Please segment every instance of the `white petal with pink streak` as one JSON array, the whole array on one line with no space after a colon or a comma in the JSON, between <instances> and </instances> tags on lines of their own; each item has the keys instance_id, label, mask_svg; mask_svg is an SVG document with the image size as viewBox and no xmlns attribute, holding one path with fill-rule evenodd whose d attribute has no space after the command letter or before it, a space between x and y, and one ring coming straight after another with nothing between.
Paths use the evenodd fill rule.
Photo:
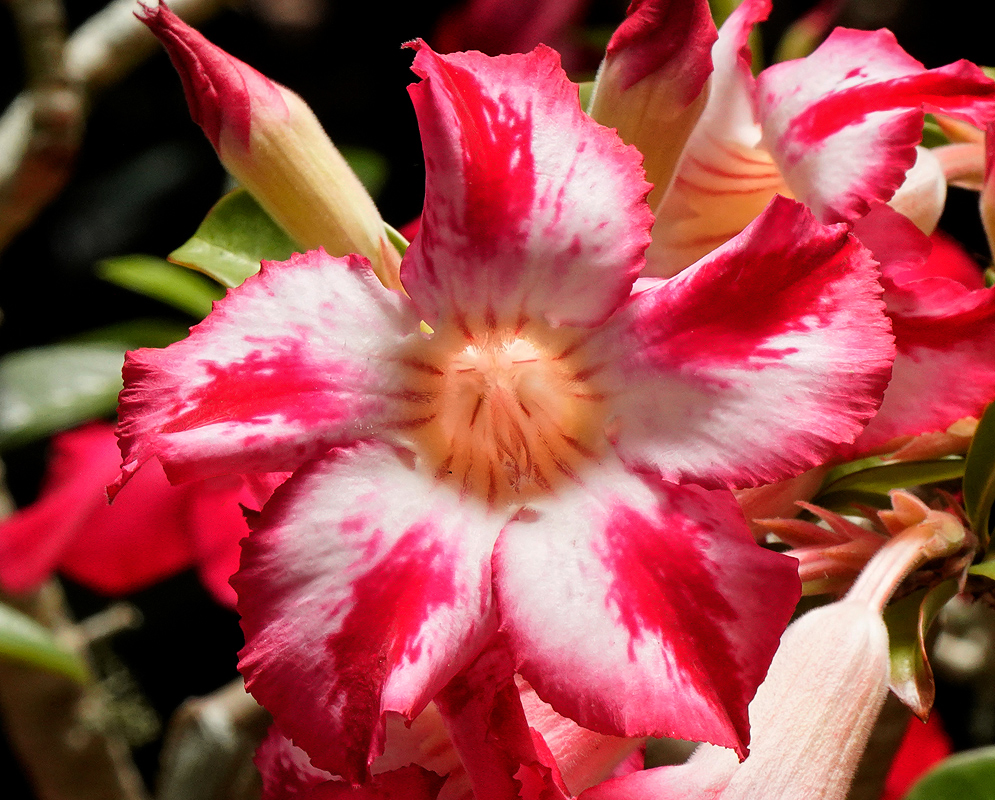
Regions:
<instances>
[{"instance_id":1,"label":"white petal with pink streak","mask_svg":"<svg viewBox=\"0 0 995 800\"><path fill-rule=\"evenodd\" d=\"M853 221L876 203L888 201L903 181L906 171L914 164L925 111L937 111L978 124L995 114L995 86L975 65L962 61L929 71L899 47L891 31L863 31L836 29L810 57L771 66L757 77L757 113L763 129L763 144L771 153L795 196L805 201L824 222Z\"/></svg>"},{"instance_id":2,"label":"white petal with pink streak","mask_svg":"<svg viewBox=\"0 0 995 800\"><path fill-rule=\"evenodd\" d=\"M777 198L745 232L689 269L638 294L594 342L603 352L603 377L615 415L614 436L616 450L628 464L653 469L670 481L691 481L710 487L742 488L790 478L828 459L841 444L853 442L880 404L895 353L881 297L876 261L842 226L823 227L797 202Z\"/></svg>"},{"instance_id":3,"label":"white petal with pink streak","mask_svg":"<svg viewBox=\"0 0 995 800\"><path fill-rule=\"evenodd\" d=\"M426 197L420 229L402 263L402 282L428 323L447 317L474 324L514 324L522 318L545 319L552 324L597 325L623 301L642 265L653 217L644 201L649 186L643 177L639 152L623 144L615 132L598 125L580 110L576 88L561 70L556 52L541 46L529 54L488 58L479 53L439 55L420 42L413 68L424 80L409 88L418 115L426 161Z\"/></svg>"},{"instance_id":4,"label":"white petal with pink streak","mask_svg":"<svg viewBox=\"0 0 995 800\"><path fill-rule=\"evenodd\" d=\"M380 444L361 443L303 468L277 491L244 546L241 570L233 579L246 640L239 664L250 692L272 713L282 731L307 751L316 767L358 781L383 747L385 711L396 711L410 717L420 712L432 697L473 655L494 626L490 602L490 552L504 519L470 499L462 502L454 491L423 474L408 453Z\"/></svg>"},{"instance_id":5,"label":"white petal with pink streak","mask_svg":"<svg viewBox=\"0 0 995 800\"><path fill-rule=\"evenodd\" d=\"M764 674L800 592L795 564L756 545L731 494L675 485L628 473L619 462L608 462L582 476L582 483L535 503L504 529L494 552L495 589L503 626L524 676L553 708L592 730L624 736L659 735L717 742L744 752L749 738L746 708Z\"/></svg>"},{"instance_id":6,"label":"white petal with pink streak","mask_svg":"<svg viewBox=\"0 0 995 800\"><path fill-rule=\"evenodd\" d=\"M418 336L418 319L406 298L381 286L366 261L358 257L333 258L321 251L312 251L283 262L266 262L260 273L232 291L186 339L163 350L140 350L130 354L124 368L126 387L121 396L119 436L124 457L124 480L152 455L159 458L173 482L228 473L289 471L334 445L361 438L395 420L399 412L396 395L404 389L403 370L396 364L398 349L407 338Z\"/></svg>"}]
</instances>

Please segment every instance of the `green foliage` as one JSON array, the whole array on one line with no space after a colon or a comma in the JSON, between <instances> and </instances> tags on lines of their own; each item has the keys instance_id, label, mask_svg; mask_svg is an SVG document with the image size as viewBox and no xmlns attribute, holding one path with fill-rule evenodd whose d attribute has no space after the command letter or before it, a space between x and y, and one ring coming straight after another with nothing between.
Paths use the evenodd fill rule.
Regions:
<instances>
[{"instance_id":1,"label":"green foliage","mask_svg":"<svg viewBox=\"0 0 995 800\"><path fill-rule=\"evenodd\" d=\"M226 195L212 208L191 239L169 255L170 261L202 272L226 287L238 286L248 277L258 272L261 260L284 260L301 249L263 209L246 190L236 189Z\"/></svg>"},{"instance_id":2,"label":"green foliage","mask_svg":"<svg viewBox=\"0 0 995 800\"><path fill-rule=\"evenodd\" d=\"M338 150L349 164L353 171L368 191L372 198L377 198L386 182L389 171L389 165L387 159L377 151L367 147L348 145L339 145Z\"/></svg>"},{"instance_id":3,"label":"green foliage","mask_svg":"<svg viewBox=\"0 0 995 800\"><path fill-rule=\"evenodd\" d=\"M925 636L942 608L957 592L957 583L953 580L948 580L930 589L919 590L889 605L884 611L884 619L888 628L891 666L891 686L896 696L920 718L925 718L932 707L935 696L935 685L931 668L926 657Z\"/></svg>"},{"instance_id":4,"label":"green foliage","mask_svg":"<svg viewBox=\"0 0 995 800\"><path fill-rule=\"evenodd\" d=\"M116 408L118 394L122 386L121 369L126 348L119 343L96 342L92 343L64 344L23 350L4 356L0 361L0 450L4 450L73 426L89 419L106 415Z\"/></svg>"},{"instance_id":5,"label":"green foliage","mask_svg":"<svg viewBox=\"0 0 995 800\"><path fill-rule=\"evenodd\" d=\"M925 774L912 788L904 800L995 800L995 745L953 754Z\"/></svg>"},{"instance_id":6,"label":"green foliage","mask_svg":"<svg viewBox=\"0 0 995 800\"><path fill-rule=\"evenodd\" d=\"M989 523L992 506L995 501L995 403L988 406L979 423L967 455L963 484L964 505L972 529L978 537L983 551L987 548L989 533Z\"/></svg>"},{"instance_id":7,"label":"green foliage","mask_svg":"<svg viewBox=\"0 0 995 800\"><path fill-rule=\"evenodd\" d=\"M24 663L48 671L64 675L83 684L91 680L91 674L85 662L75 653L61 646L55 639L49 630L26 615L4 604L0 604L0 657Z\"/></svg>"},{"instance_id":8,"label":"green foliage","mask_svg":"<svg viewBox=\"0 0 995 800\"><path fill-rule=\"evenodd\" d=\"M71 341L53 345L16 351L0 358L0 452L72 427L88 420L109 415L115 411L122 383L121 370L126 350L147 346L164 346L186 335L187 329L183 326L156 320L137 320L92 331Z\"/></svg>"},{"instance_id":9,"label":"green foliage","mask_svg":"<svg viewBox=\"0 0 995 800\"><path fill-rule=\"evenodd\" d=\"M890 506L888 495L890 490L959 479L965 473L965 458L955 458L902 462L887 462L876 456L842 465L830 472L819 493L813 503L832 510L837 510L861 503L884 509Z\"/></svg>"},{"instance_id":10,"label":"green foliage","mask_svg":"<svg viewBox=\"0 0 995 800\"><path fill-rule=\"evenodd\" d=\"M129 255L100 261L97 266L97 274L106 281L160 301L201 320L211 311L212 302L223 297L224 291L218 284L207 280L203 277L163 259L148 255Z\"/></svg>"}]
</instances>

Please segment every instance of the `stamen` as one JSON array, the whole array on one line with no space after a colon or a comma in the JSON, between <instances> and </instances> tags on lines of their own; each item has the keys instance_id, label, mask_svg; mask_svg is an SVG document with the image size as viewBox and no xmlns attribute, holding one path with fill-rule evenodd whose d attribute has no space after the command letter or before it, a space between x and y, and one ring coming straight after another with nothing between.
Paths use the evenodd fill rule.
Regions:
<instances>
[{"instance_id":1,"label":"stamen","mask_svg":"<svg viewBox=\"0 0 995 800\"><path fill-rule=\"evenodd\" d=\"M410 437L407 442L427 463L441 465L434 471L438 480L455 482L462 494L476 494L490 506L526 502L531 497L552 491L559 481L576 480L583 461L596 458L606 445L604 394L596 379L604 364L592 364L584 349L590 333L566 328L552 329L536 323L519 321L518 327L502 327L493 315L479 321L479 331L472 330L463 318L438 325L431 339L419 341L397 362L410 369L402 398L420 404L425 397L434 416L425 417L425 404L411 415L415 418L396 427Z\"/></svg>"}]
</instances>

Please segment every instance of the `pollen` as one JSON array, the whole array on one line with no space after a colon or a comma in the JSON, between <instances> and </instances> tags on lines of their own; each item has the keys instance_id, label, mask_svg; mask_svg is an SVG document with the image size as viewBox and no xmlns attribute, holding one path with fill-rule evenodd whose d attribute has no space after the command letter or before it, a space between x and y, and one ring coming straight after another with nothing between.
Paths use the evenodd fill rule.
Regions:
<instances>
[{"instance_id":1,"label":"pollen","mask_svg":"<svg viewBox=\"0 0 995 800\"><path fill-rule=\"evenodd\" d=\"M587 332L528 323L512 331L500 331L488 326L480 334L460 325L455 332L438 332L400 360L408 375L405 397L409 415L400 427L414 449L438 480L453 483L463 494L477 495L493 506L524 502L532 497L552 491L562 481L575 479L584 462L597 458L605 444L603 395L597 384L601 368L588 357L584 344Z\"/></svg>"}]
</instances>

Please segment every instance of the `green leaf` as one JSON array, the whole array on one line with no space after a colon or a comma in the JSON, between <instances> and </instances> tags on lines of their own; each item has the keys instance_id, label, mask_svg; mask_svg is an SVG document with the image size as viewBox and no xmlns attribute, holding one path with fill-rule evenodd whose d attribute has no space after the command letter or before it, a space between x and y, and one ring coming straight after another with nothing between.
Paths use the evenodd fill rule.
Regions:
<instances>
[{"instance_id":1,"label":"green leaf","mask_svg":"<svg viewBox=\"0 0 995 800\"><path fill-rule=\"evenodd\" d=\"M995 560L992 560L992 554L989 554L988 559L972 566L968 570L968 574L985 577L991 580L995 581Z\"/></svg>"},{"instance_id":2,"label":"green leaf","mask_svg":"<svg viewBox=\"0 0 995 800\"><path fill-rule=\"evenodd\" d=\"M887 606L883 616L888 629L891 665L891 687L896 696L921 719L927 717L935 699L935 685L931 668L926 657L925 636L940 610L958 591L956 580L948 580L930 589L919 590Z\"/></svg>"},{"instance_id":3,"label":"green leaf","mask_svg":"<svg viewBox=\"0 0 995 800\"><path fill-rule=\"evenodd\" d=\"M339 145L338 150L350 166L370 195L374 199L378 196L386 182L389 171L389 163L385 156L373 149L361 146L351 145Z\"/></svg>"},{"instance_id":4,"label":"green leaf","mask_svg":"<svg viewBox=\"0 0 995 800\"><path fill-rule=\"evenodd\" d=\"M168 255L170 261L200 271L227 287L238 286L248 277L259 271L260 260L284 260L301 249L263 209L245 189L237 189L223 196L209 212L191 239Z\"/></svg>"},{"instance_id":5,"label":"green leaf","mask_svg":"<svg viewBox=\"0 0 995 800\"><path fill-rule=\"evenodd\" d=\"M595 83L595 81L585 81L578 84L579 99L581 108L585 110L585 112L590 112L590 104L593 94Z\"/></svg>"},{"instance_id":6,"label":"green leaf","mask_svg":"<svg viewBox=\"0 0 995 800\"><path fill-rule=\"evenodd\" d=\"M950 143L946 134L936 121L933 115L927 114L925 118L922 142L923 146L929 148L945 145Z\"/></svg>"},{"instance_id":7,"label":"green leaf","mask_svg":"<svg viewBox=\"0 0 995 800\"><path fill-rule=\"evenodd\" d=\"M94 343L63 344L17 351L0 358L0 450L4 450L113 412L122 383L121 370L126 346L98 341Z\"/></svg>"},{"instance_id":8,"label":"green leaf","mask_svg":"<svg viewBox=\"0 0 995 800\"><path fill-rule=\"evenodd\" d=\"M212 302L224 296L224 290L217 284L163 259L148 255L130 255L100 261L95 269L100 277L114 284L168 304L198 319L205 317L211 310Z\"/></svg>"},{"instance_id":9,"label":"green leaf","mask_svg":"<svg viewBox=\"0 0 995 800\"><path fill-rule=\"evenodd\" d=\"M174 321L148 318L141 318L110 325L79 334L66 341L67 344L100 344L115 345L125 350L129 350L145 347L161 348L187 337L190 327Z\"/></svg>"},{"instance_id":10,"label":"green leaf","mask_svg":"<svg viewBox=\"0 0 995 800\"><path fill-rule=\"evenodd\" d=\"M973 531L978 537L983 551L987 549L989 534L989 520L993 503L995 499L995 403L988 406L981 418L968 451L963 482L964 506Z\"/></svg>"},{"instance_id":11,"label":"green leaf","mask_svg":"<svg viewBox=\"0 0 995 800\"><path fill-rule=\"evenodd\" d=\"M388 224L384 223L385 230L388 240L394 247L400 255L404 255L409 245L409 243L400 232Z\"/></svg>"},{"instance_id":12,"label":"green leaf","mask_svg":"<svg viewBox=\"0 0 995 800\"><path fill-rule=\"evenodd\" d=\"M995 745L957 753L948 757L931 769L916 783L905 797L905 800L995 800Z\"/></svg>"},{"instance_id":13,"label":"green leaf","mask_svg":"<svg viewBox=\"0 0 995 800\"><path fill-rule=\"evenodd\" d=\"M840 499L831 497L841 493L869 493L885 496L892 489L942 482L959 478L965 473L965 460L961 458L951 458L933 460L885 463L873 458L851 463L857 468L852 471L834 471L813 502L820 505L827 503L838 503Z\"/></svg>"},{"instance_id":14,"label":"green leaf","mask_svg":"<svg viewBox=\"0 0 995 800\"><path fill-rule=\"evenodd\" d=\"M91 673L84 661L76 654L60 646L49 630L28 616L4 604L0 604L0 657L25 663L38 668L64 675L80 683L86 683L92 679Z\"/></svg>"}]
</instances>

